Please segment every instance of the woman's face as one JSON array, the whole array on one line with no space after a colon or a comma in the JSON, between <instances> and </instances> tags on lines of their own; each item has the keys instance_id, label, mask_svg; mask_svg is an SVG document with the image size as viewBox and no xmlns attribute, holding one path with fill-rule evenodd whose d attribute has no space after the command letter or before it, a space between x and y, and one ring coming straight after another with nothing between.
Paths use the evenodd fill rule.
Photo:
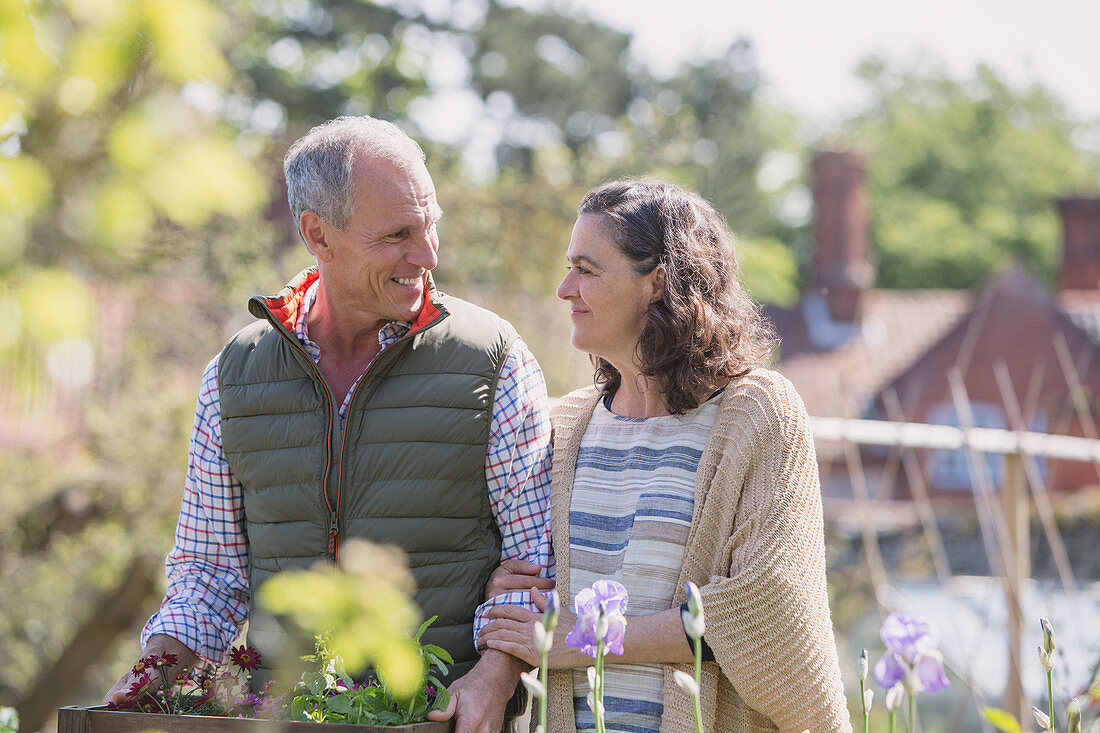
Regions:
<instances>
[{"instance_id":1,"label":"woman's face","mask_svg":"<svg viewBox=\"0 0 1100 733\"><path fill-rule=\"evenodd\" d=\"M570 303L572 327L571 343L576 349L604 358L621 372L634 366L633 354L644 325L643 315L648 305L661 296L663 268L659 266L645 276L637 272L609 235L604 218L601 214L582 214L575 223L567 253L570 268L557 290L558 297Z\"/></svg>"}]
</instances>

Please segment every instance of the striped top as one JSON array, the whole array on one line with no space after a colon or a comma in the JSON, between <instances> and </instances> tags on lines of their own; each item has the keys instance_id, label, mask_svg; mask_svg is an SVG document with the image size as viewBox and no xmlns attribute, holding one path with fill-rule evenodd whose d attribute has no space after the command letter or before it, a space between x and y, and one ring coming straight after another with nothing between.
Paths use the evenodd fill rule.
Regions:
<instances>
[{"instance_id":1,"label":"striped top","mask_svg":"<svg viewBox=\"0 0 1100 733\"><path fill-rule=\"evenodd\" d=\"M706 639L717 661L703 661L700 703L704 730L713 733L761 733L772 732L852 733L829 610L822 505L813 439L804 405L789 381L775 371L757 368L727 384L711 434L696 471L693 518L672 608L686 601L685 581L698 585L706 615ZM574 489L578 452L600 396L593 385L561 397L550 415L554 426L551 507L552 538L557 552L557 580L562 593L571 587L570 505ZM692 700L675 685L674 672L692 673L692 664L666 663L661 733L682 733L695 729ZM550 670L548 677L548 733L574 733L572 669Z\"/></svg>"},{"instance_id":2,"label":"striped top","mask_svg":"<svg viewBox=\"0 0 1100 733\"><path fill-rule=\"evenodd\" d=\"M681 416L631 418L614 415L600 400L580 444L569 514L571 562L569 597L601 578L616 580L626 587L629 599L626 617L646 615L671 609L692 519L696 470L718 412L720 396L714 396L699 407ZM605 671L604 705L607 730L628 733L657 733L663 710L664 673L661 664L614 664L615 657L610 654ZM590 690L585 669L573 670L574 709L578 731L594 731L594 716L586 700Z\"/></svg>"}]
</instances>

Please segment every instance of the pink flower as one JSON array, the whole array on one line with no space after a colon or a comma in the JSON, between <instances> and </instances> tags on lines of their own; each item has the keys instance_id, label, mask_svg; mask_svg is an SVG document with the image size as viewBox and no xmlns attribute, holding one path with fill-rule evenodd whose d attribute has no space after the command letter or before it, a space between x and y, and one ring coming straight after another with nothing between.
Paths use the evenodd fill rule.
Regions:
<instances>
[{"instance_id":1,"label":"pink flower","mask_svg":"<svg viewBox=\"0 0 1100 733\"><path fill-rule=\"evenodd\" d=\"M250 647L233 647L230 652L230 656L233 662L241 669L245 671L253 671L259 668L261 664L261 655L254 649Z\"/></svg>"},{"instance_id":2,"label":"pink flower","mask_svg":"<svg viewBox=\"0 0 1100 733\"><path fill-rule=\"evenodd\" d=\"M143 676L132 683L127 692L127 696L131 698L138 698L139 696L152 694L154 690L152 683L152 679L148 676Z\"/></svg>"},{"instance_id":3,"label":"pink flower","mask_svg":"<svg viewBox=\"0 0 1100 733\"><path fill-rule=\"evenodd\" d=\"M153 655L140 658L131 669L131 673L135 675L140 675L146 672L154 666L156 659Z\"/></svg>"},{"instance_id":4,"label":"pink flower","mask_svg":"<svg viewBox=\"0 0 1100 733\"><path fill-rule=\"evenodd\" d=\"M155 657L153 661L154 666L159 667L172 667L178 663L178 656L170 653L166 653L158 657Z\"/></svg>"}]
</instances>

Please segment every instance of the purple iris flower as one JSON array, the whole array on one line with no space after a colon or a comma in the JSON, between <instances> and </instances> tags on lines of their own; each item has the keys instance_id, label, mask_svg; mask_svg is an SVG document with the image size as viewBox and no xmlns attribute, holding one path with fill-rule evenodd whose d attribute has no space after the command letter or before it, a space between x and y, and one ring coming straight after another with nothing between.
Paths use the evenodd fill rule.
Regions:
<instances>
[{"instance_id":1,"label":"purple iris flower","mask_svg":"<svg viewBox=\"0 0 1100 733\"><path fill-rule=\"evenodd\" d=\"M937 638L934 626L926 619L912 614L894 613L887 617L880 630L880 636L888 651L874 667L874 678L887 691L900 681L911 695L920 692L934 692L945 688L950 684L944 671L942 654L936 649Z\"/></svg>"},{"instance_id":2,"label":"purple iris flower","mask_svg":"<svg viewBox=\"0 0 1100 733\"><path fill-rule=\"evenodd\" d=\"M628 598L626 588L619 583L609 580L598 580L591 586L582 590L576 595L574 603L577 620L576 625L566 638L566 644L571 647L580 649L582 653L595 658L597 654L597 624L602 606L607 617L607 631L603 638L605 653L623 654L623 638L625 633L626 621L624 614L627 607Z\"/></svg>"}]
</instances>

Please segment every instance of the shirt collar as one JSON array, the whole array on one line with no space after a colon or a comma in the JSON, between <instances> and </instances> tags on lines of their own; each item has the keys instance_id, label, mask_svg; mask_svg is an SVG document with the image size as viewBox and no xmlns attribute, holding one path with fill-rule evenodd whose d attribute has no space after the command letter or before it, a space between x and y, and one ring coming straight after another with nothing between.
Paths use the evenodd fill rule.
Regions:
<instances>
[{"instance_id":1,"label":"shirt collar","mask_svg":"<svg viewBox=\"0 0 1100 733\"><path fill-rule=\"evenodd\" d=\"M311 284L302 301L295 324L294 333L308 353L315 362L320 359L320 348L318 344L310 339L308 333L308 315L309 311L315 303L319 286L319 279ZM411 326L411 322L389 321L378 332L378 343L384 348L388 347L401 338L408 332Z\"/></svg>"}]
</instances>

